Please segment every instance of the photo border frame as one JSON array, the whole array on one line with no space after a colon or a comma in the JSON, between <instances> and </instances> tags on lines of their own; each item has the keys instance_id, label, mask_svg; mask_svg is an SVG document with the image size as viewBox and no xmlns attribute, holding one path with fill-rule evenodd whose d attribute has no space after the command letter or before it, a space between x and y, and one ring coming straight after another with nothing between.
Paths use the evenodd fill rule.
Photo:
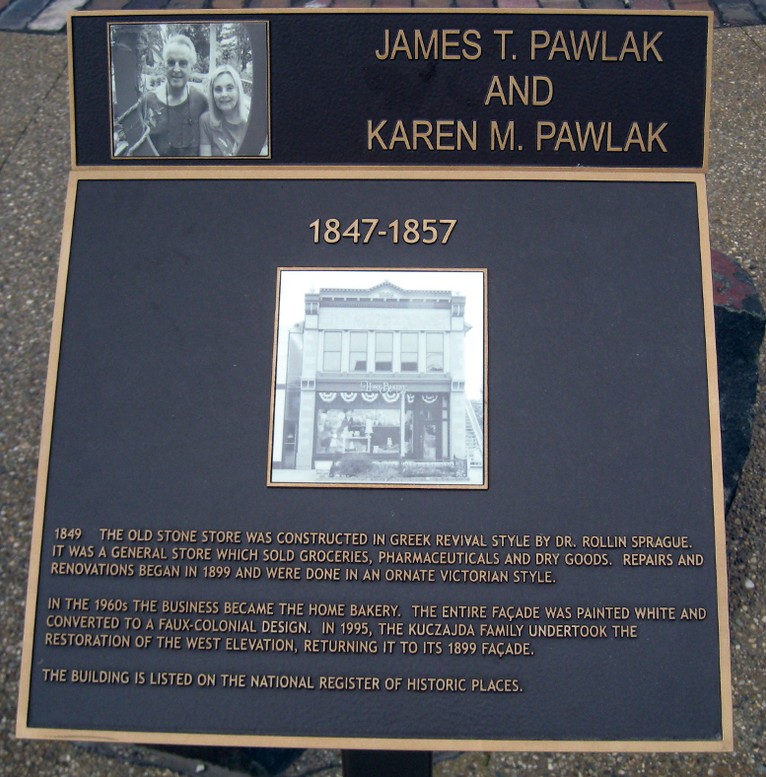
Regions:
<instances>
[{"instance_id":1,"label":"photo border frame","mask_svg":"<svg viewBox=\"0 0 766 777\"><path fill-rule=\"evenodd\" d=\"M489 487L488 480L488 319L488 269L484 267L437 267L415 266L408 268L367 266L345 267L280 266L277 270L276 296L274 326L274 347L269 437L269 463L267 481L268 487L327 488L423 489L485 490ZM481 483L459 482L452 483L404 482L400 481L382 482L369 481L347 482L312 481L291 481L274 479L274 440L276 419L275 412L275 402L277 387L277 374L281 276L284 271L305 271L350 272L443 273L481 273L483 277L482 284L483 305L482 328L483 351L482 400L484 421L482 425L483 448L482 467Z\"/></svg>"},{"instance_id":2,"label":"photo border frame","mask_svg":"<svg viewBox=\"0 0 766 777\"><path fill-rule=\"evenodd\" d=\"M111 33L113 27L133 25L138 26L173 24L172 19L178 17L178 13L172 12L167 15L167 21L109 21L106 25L108 96L110 108L109 121L112 138L110 142L110 160L118 165L128 159L150 162L154 160L157 165L171 165L178 161L187 162L192 161L203 166L226 165L235 160L257 163L271 160L273 149L271 55L270 19L253 19L243 15L234 19L222 18L231 15L226 12L213 12L205 11L204 16L206 20L187 22L191 24L209 26L225 23L240 24L246 27L255 25L264 26L264 63L265 91L267 153L262 155L243 155L237 154L230 157L221 157L185 156L179 157L159 156L119 156L114 153L114 139L115 124L113 87L114 63L112 57ZM74 117L74 85L70 82L70 104L71 138L73 166L76 167L76 147ZM254 105L252 101L248 118L248 130L253 113ZM136 17L136 12L128 12L128 17ZM71 59L72 49L70 44L69 53ZM73 24L70 18L67 25ZM73 66L70 60L70 73Z\"/></svg>"}]
</instances>

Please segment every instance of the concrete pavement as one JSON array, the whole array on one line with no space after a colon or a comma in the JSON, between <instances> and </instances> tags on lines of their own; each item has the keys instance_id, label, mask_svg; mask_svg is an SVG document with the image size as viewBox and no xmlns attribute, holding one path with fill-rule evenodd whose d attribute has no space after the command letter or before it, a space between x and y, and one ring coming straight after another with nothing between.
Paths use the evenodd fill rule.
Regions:
<instances>
[{"instance_id":1,"label":"concrete pavement","mask_svg":"<svg viewBox=\"0 0 766 777\"><path fill-rule=\"evenodd\" d=\"M168 777L175 774L223 774L192 759L161 760L142 748L84 747L69 743L16 741L13 735L37 451L66 182L70 164L68 134L69 127L65 37L0 33L0 203L0 342L2 346L0 389L4 420L0 430L0 622L0 775L19 777ZM751 452L727 523L729 560L736 752L730 755L465 754L440 760L434 774L491 777L518 775L622 775L748 777L766 774L763 727L766 716L766 554L766 392L759 391ZM734 29L718 28L715 33L711 169L708 180L712 246L736 258L753 277L762 299L766 299L766 154L766 26L748 26ZM284 775L340 775L338 751L307 751ZM766 376L766 359L761 355L761 383Z\"/></svg>"}]
</instances>

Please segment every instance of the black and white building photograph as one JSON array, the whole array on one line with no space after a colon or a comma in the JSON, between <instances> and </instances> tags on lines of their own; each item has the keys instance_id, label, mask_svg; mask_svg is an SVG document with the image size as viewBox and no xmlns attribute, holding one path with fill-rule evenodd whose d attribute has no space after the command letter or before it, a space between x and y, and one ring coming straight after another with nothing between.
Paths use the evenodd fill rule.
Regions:
<instances>
[{"instance_id":1,"label":"black and white building photograph","mask_svg":"<svg viewBox=\"0 0 766 777\"><path fill-rule=\"evenodd\" d=\"M486 488L485 424L486 348L485 271L480 269L451 270L340 270L280 268L276 320L270 485L298 485Z\"/></svg>"},{"instance_id":2,"label":"black and white building photograph","mask_svg":"<svg viewBox=\"0 0 766 777\"><path fill-rule=\"evenodd\" d=\"M269 118L267 37L267 22L221 22L217 23L116 23L109 26L112 121L112 158L214 158L221 162L227 157L269 158Z\"/></svg>"}]
</instances>

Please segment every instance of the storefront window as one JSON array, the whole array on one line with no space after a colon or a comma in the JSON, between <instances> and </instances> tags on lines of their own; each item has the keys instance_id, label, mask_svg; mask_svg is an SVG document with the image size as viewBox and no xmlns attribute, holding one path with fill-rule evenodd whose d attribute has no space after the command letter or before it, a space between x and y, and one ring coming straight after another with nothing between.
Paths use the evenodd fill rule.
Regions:
<instances>
[{"instance_id":1,"label":"storefront window","mask_svg":"<svg viewBox=\"0 0 766 777\"><path fill-rule=\"evenodd\" d=\"M333 458L354 454L368 454L381 459L402 457L429 461L442 460L449 457L449 411L448 394L409 392L403 394L368 392L323 392L319 391L314 442L314 455Z\"/></svg>"},{"instance_id":2,"label":"storefront window","mask_svg":"<svg viewBox=\"0 0 766 777\"><path fill-rule=\"evenodd\" d=\"M317 432L315 440L315 453L322 454L370 453L375 454L399 454L401 430L400 421L400 410L391 408L370 408L359 407L347 410L332 408L319 410L317 416Z\"/></svg>"},{"instance_id":3,"label":"storefront window","mask_svg":"<svg viewBox=\"0 0 766 777\"><path fill-rule=\"evenodd\" d=\"M350 332L350 371L367 372L367 350L368 336L366 332Z\"/></svg>"},{"instance_id":4,"label":"storefront window","mask_svg":"<svg viewBox=\"0 0 766 777\"><path fill-rule=\"evenodd\" d=\"M401 334L401 372L418 372L418 333L405 332Z\"/></svg>"},{"instance_id":5,"label":"storefront window","mask_svg":"<svg viewBox=\"0 0 766 777\"><path fill-rule=\"evenodd\" d=\"M328 331L324 333L323 371L340 371L341 367L342 333L338 331Z\"/></svg>"},{"instance_id":6,"label":"storefront window","mask_svg":"<svg viewBox=\"0 0 766 777\"><path fill-rule=\"evenodd\" d=\"M426 368L428 372L442 372L444 369L444 337L442 333L428 333L426 336Z\"/></svg>"},{"instance_id":7,"label":"storefront window","mask_svg":"<svg viewBox=\"0 0 766 777\"><path fill-rule=\"evenodd\" d=\"M389 332L381 332L376 333L375 362L375 371L391 372L393 369L393 333Z\"/></svg>"}]
</instances>

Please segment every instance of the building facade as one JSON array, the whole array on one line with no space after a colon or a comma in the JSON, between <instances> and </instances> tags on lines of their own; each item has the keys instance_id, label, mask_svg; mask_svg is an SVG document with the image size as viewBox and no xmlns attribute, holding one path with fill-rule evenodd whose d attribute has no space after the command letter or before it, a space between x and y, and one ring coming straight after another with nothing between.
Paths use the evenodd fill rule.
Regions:
<instances>
[{"instance_id":1,"label":"building facade","mask_svg":"<svg viewBox=\"0 0 766 777\"><path fill-rule=\"evenodd\" d=\"M275 444L281 441L281 450L274 450L274 466L309 470L348 454L365 454L377 459L410 459L420 461L466 459L465 335L470 329L465 320L465 297L448 291L405 290L387 281L368 289L325 288L305 295L305 319L289 331L283 396L276 396L276 405L283 415L281 434L275 435Z\"/></svg>"}]
</instances>

